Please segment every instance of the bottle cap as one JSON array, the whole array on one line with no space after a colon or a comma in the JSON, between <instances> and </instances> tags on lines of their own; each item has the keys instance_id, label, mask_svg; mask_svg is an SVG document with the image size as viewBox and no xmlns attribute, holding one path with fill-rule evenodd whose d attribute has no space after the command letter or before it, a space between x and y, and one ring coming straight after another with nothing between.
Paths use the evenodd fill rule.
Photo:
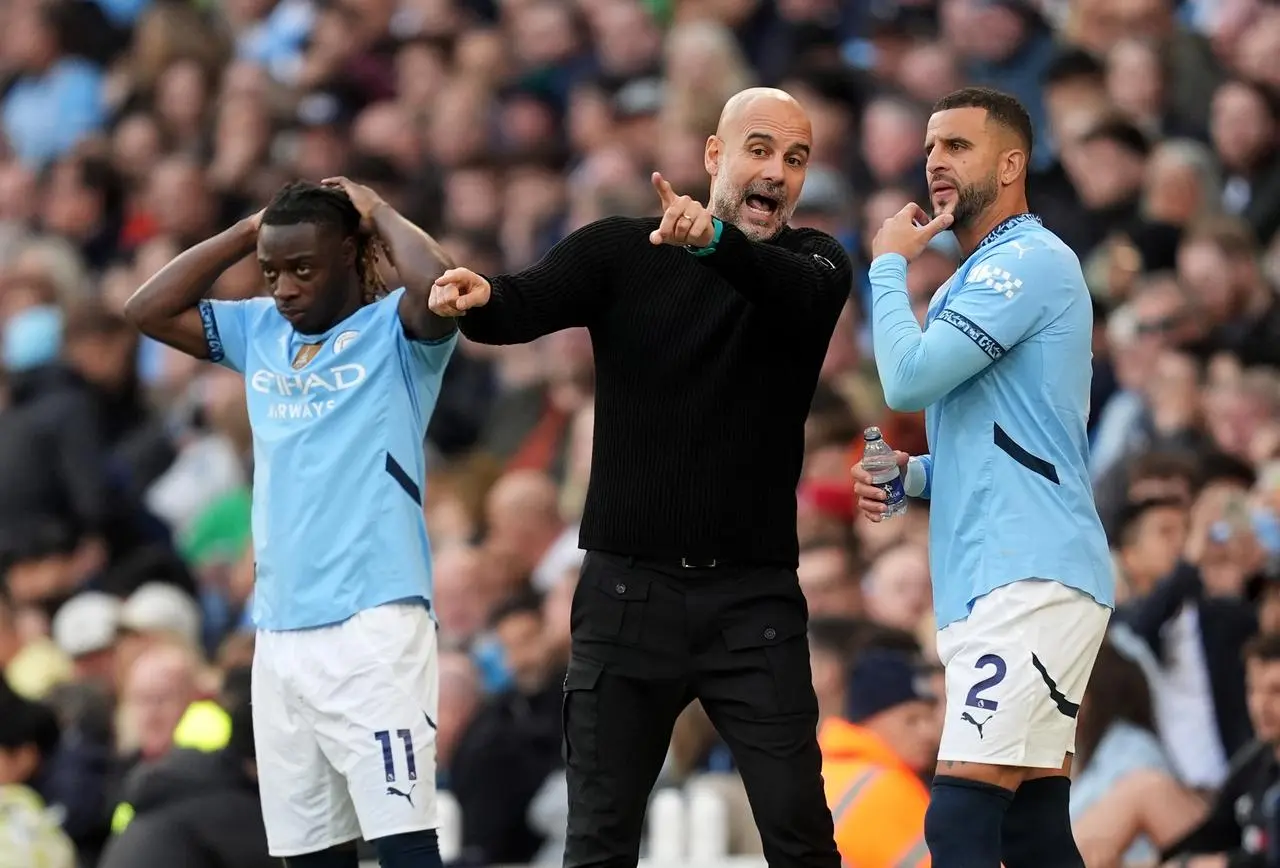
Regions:
<instances>
[{"instance_id":1,"label":"bottle cap","mask_svg":"<svg viewBox=\"0 0 1280 868\"><path fill-rule=\"evenodd\" d=\"M879 428L874 426L872 426L865 429L864 434L864 440L869 442L882 439L882 434Z\"/></svg>"}]
</instances>

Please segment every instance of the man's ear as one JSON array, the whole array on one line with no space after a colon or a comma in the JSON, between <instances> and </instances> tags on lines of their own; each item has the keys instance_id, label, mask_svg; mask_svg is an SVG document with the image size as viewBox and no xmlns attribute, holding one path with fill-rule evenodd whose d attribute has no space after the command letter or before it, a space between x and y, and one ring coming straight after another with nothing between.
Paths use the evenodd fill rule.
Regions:
<instances>
[{"instance_id":1,"label":"man's ear","mask_svg":"<svg viewBox=\"0 0 1280 868\"><path fill-rule=\"evenodd\" d=\"M999 174L1000 183L1004 186L1009 186L1015 183L1025 174L1027 167L1027 152L1019 148L1013 148L1002 153Z\"/></svg>"},{"instance_id":2,"label":"man's ear","mask_svg":"<svg viewBox=\"0 0 1280 868\"><path fill-rule=\"evenodd\" d=\"M704 166L707 173L714 178L718 172L721 158L723 154L724 142L716 135L710 135L707 140L704 151Z\"/></svg>"},{"instance_id":3,"label":"man's ear","mask_svg":"<svg viewBox=\"0 0 1280 868\"><path fill-rule=\"evenodd\" d=\"M342 246L342 262L344 267L352 267L355 265L358 253L358 247L356 238L350 236L343 239Z\"/></svg>"}]
</instances>

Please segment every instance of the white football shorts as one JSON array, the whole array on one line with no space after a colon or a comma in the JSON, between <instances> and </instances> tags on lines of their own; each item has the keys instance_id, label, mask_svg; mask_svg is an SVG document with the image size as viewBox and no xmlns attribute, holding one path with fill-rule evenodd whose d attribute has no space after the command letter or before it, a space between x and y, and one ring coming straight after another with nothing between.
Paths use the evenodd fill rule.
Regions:
<instances>
[{"instance_id":1,"label":"white football shorts","mask_svg":"<svg viewBox=\"0 0 1280 868\"><path fill-rule=\"evenodd\" d=\"M435 722L438 710L437 628L423 603L386 605L363 611L339 624L305 631L258 631L252 670L252 708L260 792L270 856L287 857L316 852L363 836L367 840L437 827Z\"/></svg>"},{"instance_id":2,"label":"white football shorts","mask_svg":"<svg viewBox=\"0 0 1280 868\"><path fill-rule=\"evenodd\" d=\"M1109 622L1111 610L1084 593L1052 580L1028 579L997 588L975 601L967 619L943 627L937 635L937 653L945 668L946 712L938 760L1045 769L1060 769L1068 754L1074 753L1078 710Z\"/></svg>"}]
</instances>

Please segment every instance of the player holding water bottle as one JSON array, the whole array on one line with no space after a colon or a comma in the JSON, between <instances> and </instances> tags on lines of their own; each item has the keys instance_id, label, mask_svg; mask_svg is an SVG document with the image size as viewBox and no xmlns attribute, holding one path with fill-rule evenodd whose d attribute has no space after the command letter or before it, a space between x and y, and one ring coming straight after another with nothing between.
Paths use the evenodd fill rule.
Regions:
<instances>
[{"instance_id":1,"label":"player holding water bottle","mask_svg":"<svg viewBox=\"0 0 1280 868\"><path fill-rule=\"evenodd\" d=\"M1026 180L1034 133L1027 112L1013 97L983 88L966 88L939 100L928 123L925 148L932 218L914 203L886 221L872 241L871 283L873 347L887 406L902 413L924 410L930 454L911 459L868 435L869 464L854 468L860 511L877 521L903 507L886 505L901 473L901 490L930 502L930 553L938 652L946 677L946 717L924 830L934 868L1084 868L1070 819L1070 780L1080 702L1114 606L1114 575L1107 541L1093 501L1086 436L1091 373L1092 305L1079 261L1069 248L1028 211ZM959 269L933 294L923 329L912 309L906 267L938 233L949 228L964 254Z\"/></svg>"},{"instance_id":2,"label":"player holding water bottle","mask_svg":"<svg viewBox=\"0 0 1280 868\"><path fill-rule=\"evenodd\" d=\"M866 483L884 491L884 511L874 517L876 521L901 515L906 512L908 504L899 457L906 458L905 453L897 453L884 440L879 427L868 427L864 433L865 448L861 468L867 475Z\"/></svg>"}]
</instances>

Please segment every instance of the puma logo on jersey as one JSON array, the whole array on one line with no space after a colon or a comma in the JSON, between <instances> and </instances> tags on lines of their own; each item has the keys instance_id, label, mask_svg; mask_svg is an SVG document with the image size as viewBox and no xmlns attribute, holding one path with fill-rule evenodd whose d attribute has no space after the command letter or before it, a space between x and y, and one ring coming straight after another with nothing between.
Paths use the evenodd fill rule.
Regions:
<instances>
[{"instance_id":1,"label":"puma logo on jersey","mask_svg":"<svg viewBox=\"0 0 1280 868\"><path fill-rule=\"evenodd\" d=\"M417 788L415 783L407 793L390 786L386 788L386 795L390 796L392 795L401 797L405 799L409 802L410 806L413 806L412 795L413 791Z\"/></svg>"},{"instance_id":2,"label":"puma logo on jersey","mask_svg":"<svg viewBox=\"0 0 1280 868\"><path fill-rule=\"evenodd\" d=\"M978 732L980 740L984 738L983 729L986 723L994 716L990 715L984 720L979 722L968 712L963 712L961 716L961 720L974 726Z\"/></svg>"}]
</instances>

